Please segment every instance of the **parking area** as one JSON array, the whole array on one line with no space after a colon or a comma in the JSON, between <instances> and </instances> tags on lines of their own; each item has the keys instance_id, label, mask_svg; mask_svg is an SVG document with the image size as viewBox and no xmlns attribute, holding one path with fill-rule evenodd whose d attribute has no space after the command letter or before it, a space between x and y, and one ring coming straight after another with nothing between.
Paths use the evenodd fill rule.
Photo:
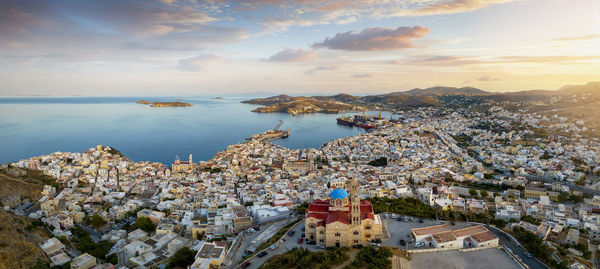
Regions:
<instances>
[{"instance_id":1,"label":"parking area","mask_svg":"<svg viewBox=\"0 0 600 269\"><path fill-rule=\"evenodd\" d=\"M501 250L493 248L483 250L467 252L460 252L455 250L427 253L413 254L409 264L411 268L426 268L430 269L443 268L470 269L486 268L487 269L517 269L521 268L508 254Z\"/></svg>"},{"instance_id":2,"label":"parking area","mask_svg":"<svg viewBox=\"0 0 600 269\"><path fill-rule=\"evenodd\" d=\"M278 246L273 249L268 248L264 251L267 253L265 256L261 257L256 256L248 261L251 263L246 269L253 269L257 268L261 265L268 259L272 257L277 255L282 254L295 247L298 248L307 248L312 251L323 251L324 249L317 248L313 245L307 245L305 240L300 245L298 241L299 237L300 239L303 232L302 229L304 226L304 222L302 221L292 230L289 231L295 231L293 236L286 235L274 245Z\"/></svg>"},{"instance_id":3,"label":"parking area","mask_svg":"<svg viewBox=\"0 0 600 269\"><path fill-rule=\"evenodd\" d=\"M429 220L425 219L421 221L417 218L409 218L406 220L398 220L399 215L386 215L386 217L381 216L385 225L385 229L389 234L389 238L382 241L382 246L391 246L398 247L402 249L411 249L415 248L413 242L412 243L411 229L426 227L437 225L446 224L455 230L469 227L473 225L463 222L449 223L443 221ZM400 240L405 240L407 244L406 246L401 246Z\"/></svg>"}]
</instances>

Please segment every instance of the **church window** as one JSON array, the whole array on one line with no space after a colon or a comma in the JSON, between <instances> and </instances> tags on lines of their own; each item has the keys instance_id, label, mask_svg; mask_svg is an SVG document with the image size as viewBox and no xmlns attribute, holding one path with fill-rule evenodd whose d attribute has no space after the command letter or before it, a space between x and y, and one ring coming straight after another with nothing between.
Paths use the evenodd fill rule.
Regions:
<instances>
[{"instance_id":1,"label":"church window","mask_svg":"<svg viewBox=\"0 0 600 269\"><path fill-rule=\"evenodd\" d=\"M369 226L368 224L365 228L366 230L370 230L371 228L370 224Z\"/></svg>"},{"instance_id":2,"label":"church window","mask_svg":"<svg viewBox=\"0 0 600 269\"><path fill-rule=\"evenodd\" d=\"M358 231L354 231L353 233L354 235L358 235L360 233Z\"/></svg>"},{"instance_id":3,"label":"church window","mask_svg":"<svg viewBox=\"0 0 600 269\"><path fill-rule=\"evenodd\" d=\"M370 234L366 234L366 238L370 238L372 236Z\"/></svg>"},{"instance_id":4,"label":"church window","mask_svg":"<svg viewBox=\"0 0 600 269\"><path fill-rule=\"evenodd\" d=\"M336 233L335 234L336 237L340 237L342 235L338 232Z\"/></svg>"}]
</instances>

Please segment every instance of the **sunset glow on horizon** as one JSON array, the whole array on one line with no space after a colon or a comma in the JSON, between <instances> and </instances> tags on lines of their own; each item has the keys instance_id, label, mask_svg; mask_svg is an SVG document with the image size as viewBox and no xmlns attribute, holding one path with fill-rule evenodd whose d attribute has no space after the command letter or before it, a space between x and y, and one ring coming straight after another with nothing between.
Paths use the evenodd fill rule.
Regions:
<instances>
[{"instance_id":1,"label":"sunset glow on horizon","mask_svg":"<svg viewBox=\"0 0 600 269\"><path fill-rule=\"evenodd\" d=\"M600 0L370 0L366 1L344 0L248 0L74 1L0 1L0 96L47 95L51 96L164 95L192 95L254 93L374 94L437 86L473 86L487 91L504 92L535 89L553 90L567 84L583 84L600 79Z\"/></svg>"}]
</instances>

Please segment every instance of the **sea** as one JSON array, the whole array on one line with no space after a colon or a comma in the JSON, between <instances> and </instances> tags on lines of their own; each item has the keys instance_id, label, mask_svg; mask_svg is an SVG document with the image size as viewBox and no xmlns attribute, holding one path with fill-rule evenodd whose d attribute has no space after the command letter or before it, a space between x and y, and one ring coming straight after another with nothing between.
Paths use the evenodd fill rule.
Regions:
<instances>
[{"instance_id":1,"label":"sea","mask_svg":"<svg viewBox=\"0 0 600 269\"><path fill-rule=\"evenodd\" d=\"M275 128L282 119L281 129L290 129L292 134L287 138L271 142L291 149L319 148L325 143L334 139L361 134L366 130L336 124L336 118L342 115L349 115L353 113L335 114L312 114L290 115L286 113L256 113L250 111L259 106L240 103L248 97L226 97L222 99L213 99L209 97L189 97L176 100L194 105L190 107L161 107L157 108L134 103L139 100L160 101L175 101L175 97L9 97L0 99L0 163L7 163L59 151L66 152L81 152L99 144L113 147L133 161L144 161L159 162L169 165L178 156L185 161L191 153L194 161L209 160L218 152L226 149L228 145L244 142L247 137Z\"/></svg>"}]
</instances>

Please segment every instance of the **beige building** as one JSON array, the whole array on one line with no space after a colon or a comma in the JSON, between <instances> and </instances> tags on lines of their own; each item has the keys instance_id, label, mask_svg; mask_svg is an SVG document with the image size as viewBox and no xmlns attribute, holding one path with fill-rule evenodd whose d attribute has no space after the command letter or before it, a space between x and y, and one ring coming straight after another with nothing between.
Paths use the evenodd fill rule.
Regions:
<instances>
[{"instance_id":1,"label":"beige building","mask_svg":"<svg viewBox=\"0 0 600 269\"><path fill-rule=\"evenodd\" d=\"M89 254L85 253L73 259L71 263L71 268L74 269L88 269L93 267L96 266L96 258Z\"/></svg>"},{"instance_id":2,"label":"beige building","mask_svg":"<svg viewBox=\"0 0 600 269\"><path fill-rule=\"evenodd\" d=\"M558 202L558 195L560 195L556 192L550 191L546 191L545 189L532 187L529 187L525 189L525 198L531 198L540 199L541 196L548 196L552 201L557 202Z\"/></svg>"},{"instance_id":3,"label":"beige building","mask_svg":"<svg viewBox=\"0 0 600 269\"><path fill-rule=\"evenodd\" d=\"M172 172L182 172L188 170L193 170L194 166L194 164L192 158L192 154L190 154L189 159L189 161L182 161L177 158L172 164Z\"/></svg>"},{"instance_id":4,"label":"beige building","mask_svg":"<svg viewBox=\"0 0 600 269\"><path fill-rule=\"evenodd\" d=\"M316 200L312 202L306 212L306 218L305 222L306 232L306 239L314 241L318 244L326 246L347 247L357 245L367 245L373 240L382 239L382 222L380 216L373 213L373 208L371 202L364 200L362 202L358 196L358 183L355 178L350 185L350 196L344 189L338 188L332 191L328 200Z\"/></svg>"}]
</instances>

